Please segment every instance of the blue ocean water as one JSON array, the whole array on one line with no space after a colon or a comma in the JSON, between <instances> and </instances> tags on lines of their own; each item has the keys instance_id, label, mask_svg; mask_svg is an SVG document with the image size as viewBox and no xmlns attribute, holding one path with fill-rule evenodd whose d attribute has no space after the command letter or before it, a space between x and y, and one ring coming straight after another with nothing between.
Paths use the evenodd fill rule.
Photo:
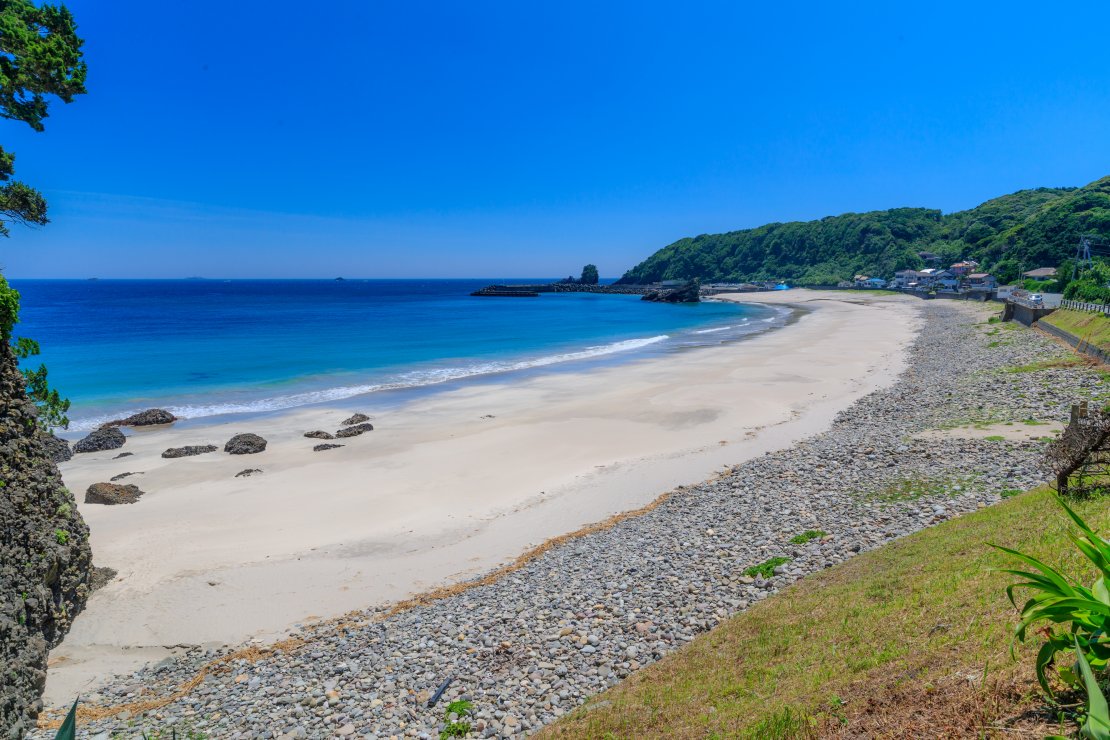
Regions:
<instances>
[{"instance_id":1,"label":"blue ocean water","mask_svg":"<svg viewBox=\"0 0 1110 740\"><path fill-rule=\"evenodd\" d=\"M394 389L419 388L499 374L575 367L587 362L611 361L736 339L772 327L784 319L782 311L720 302L680 305L641 302L636 295L544 294L537 298L476 298L468 294L493 280L347 280L12 280L22 295L22 319L15 334L39 340L52 383L72 400L73 430L87 429L108 418L157 405L189 418L276 410Z\"/></svg>"}]
</instances>

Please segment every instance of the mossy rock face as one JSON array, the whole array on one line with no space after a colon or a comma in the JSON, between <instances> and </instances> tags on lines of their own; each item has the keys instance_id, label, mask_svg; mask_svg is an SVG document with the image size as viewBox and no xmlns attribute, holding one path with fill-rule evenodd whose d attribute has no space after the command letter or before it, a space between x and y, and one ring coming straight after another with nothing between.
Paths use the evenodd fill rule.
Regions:
<instances>
[{"instance_id":1,"label":"mossy rock face","mask_svg":"<svg viewBox=\"0 0 1110 740\"><path fill-rule=\"evenodd\" d=\"M0 665L0 726L12 737L21 737L34 726L34 719L42 708L41 695L45 682L48 650L60 643L88 598L91 560L87 526L77 510L72 494L65 488L44 434L37 425L35 409L25 396L23 378L6 342L0 344L0 486Z\"/></svg>"}]
</instances>

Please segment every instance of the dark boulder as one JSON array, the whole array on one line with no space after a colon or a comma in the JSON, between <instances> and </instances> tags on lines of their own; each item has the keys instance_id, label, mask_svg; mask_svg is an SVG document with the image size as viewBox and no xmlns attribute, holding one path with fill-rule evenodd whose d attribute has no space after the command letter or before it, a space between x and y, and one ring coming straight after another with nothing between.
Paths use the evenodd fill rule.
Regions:
<instances>
[{"instance_id":1,"label":"dark boulder","mask_svg":"<svg viewBox=\"0 0 1110 740\"><path fill-rule=\"evenodd\" d=\"M109 482L115 482L134 475L140 475L144 472L132 472L128 471L111 477Z\"/></svg>"},{"instance_id":2,"label":"dark boulder","mask_svg":"<svg viewBox=\"0 0 1110 740\"><path fill-rule=\"evenodd\" d=\"M257 473L261 473L264 471L261 469L246 469L239 472L235 475L236 478L241 477L249 477Z\"/></svg>"},{"instance_id":3,"label":"dark boulder","mask_svg":"<svg viewBox=\"0 0 1110 740\"><path fill-rule=\"evenodd\" d=\"M348 426L358 424L369 421L370 417L362 413L356 413L341 423L342 426Z\"/></svg>"},{"instance_id":4,"label":"dark boulder","mask_svg":"<svg viewBox=\"0 0 1110 740\"><path fill-rule=\"evenodd\" d=\"M124 457L133 456L134 453L130 452L122 452L113 457L113 459L119 459Z\"/></svg>"},{"instance_id":5,"label":"dark boulder","mask_svg":"<svg viewBox=\"0 0 1110 740\"><path fill-rule=\"evenodd\" d=\"M42 436L42 441L48 455L52 461L56 463L68 461L72 458L73 454L68 441L47 433Z\"/></svg>"},{"instance_id":6,"label":"dark boulder","mask_svg":"<svg viewBox=\"0 0 1110 740\"><path fill-rule=\"evenodd\" d=\"M303 437L310 438L330 440L336 438L332 434L322 430L316 430L314 431L306 432Z\"/></svg>"},{"instance_id":7,"label":"dark boulder","mask_svg":"<svg viewBox=\"0 0 1110 740\"><path fill-rule=\"evenodd\" d=\"M251 433L237 434L227 442L224 447L224 451L230 454L238 455L259 453L265 450L267 446L267 440L258 435Z\"/></svg>"},{"instance_id":8,"label":"dark boulder","mask_svg":"<svg viewBox=\"0 0 1110 740\"><path fill-rule=\"evenodd\" d=\"M368 423L362 423L336 431L336 438L346 438L358 436L365 432L372 431L374 428L372 424Z\"/></svg>"},{"instance_id":9,"label":"dark boulder","mask_svg":"<svg viewBox=\"0 0 1110 740\"><path fill-rule=\"evenodd\" d=\"M672 289L663 289L650 291L642 296L641 300L657 302L678 303L685 303L700 302L700 282L697 278L680 287Z\"/></svg>"},{"instance_id":10,"label":"dark boulder","mask_svg":"<svg viewBox=\"0 0 1110 740\"><path fill-rule=\"evenodd\" d=\"M125 445L126 439L120 429L102 427L94 431L73 446L73 453L86 453L117 449Z\"/></svg>"},{"instance_id":11,"label":"dark boulder","mask_svg":"<svg viewBox=\"0 0 1110 740\"><path fill-rule=\"evenodd\" d=\"M203 454L218 451L217 445L191 445L175 448L167 448L161 455L162 458L170 459Z\"/></svg>"},{"instance_id":12,"label":"dark boulder","mask_svg":"<svg viewBox=\"0 0 1110 740\"><path fill-rule=\"evenodd\" d=\"M137 502L144 492L134 485L125 485L109 483L97 483L92 485L87 489L84 502L88 504L101 504L108 505L131 504Z\"/></svg>"},{"instance_id":13,"label":"dark boulder","mask_svg":"<svg viewBox=\"0 0 1110 740\"><path fill-rule=\"evenodd\" d=\"M131 426L129 427L160 425L170 424L177 420L177 417L168 411L161 409L150 409L132 415L124 419L114 420L101 425L101 428L124 426Z\"/></svg>"},{"instance_id":14,"label":"dark boulder","mask_svg":"<svg viewBox=\"0 0 1110 740\"><path fill-rule=\"evenodd\" d=\"M345 446L341 444L327 443L315 445L313 448L314 451L321 451L338 448Z\"/></svg>"}]
</instances>

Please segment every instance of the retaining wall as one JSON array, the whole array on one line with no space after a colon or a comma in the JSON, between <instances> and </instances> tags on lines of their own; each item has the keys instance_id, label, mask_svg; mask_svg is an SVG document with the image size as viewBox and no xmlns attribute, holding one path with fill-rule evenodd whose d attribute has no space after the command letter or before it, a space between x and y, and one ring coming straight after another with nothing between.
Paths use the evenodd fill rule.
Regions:
<instances>
[{"instance_id":1,"label":"retaining wall","mask_svg":"<svg viewBox=\"0 0 1110 740\"><path fill-rule=\"evenodd\" d=\"M1077 350L1102 362L1110 363L1110 353L1090 344L1084 340L1051 324L1045 323L1038 321L1035 326L1042 331L1062 340Z\"/></svg>"}]
</instances>

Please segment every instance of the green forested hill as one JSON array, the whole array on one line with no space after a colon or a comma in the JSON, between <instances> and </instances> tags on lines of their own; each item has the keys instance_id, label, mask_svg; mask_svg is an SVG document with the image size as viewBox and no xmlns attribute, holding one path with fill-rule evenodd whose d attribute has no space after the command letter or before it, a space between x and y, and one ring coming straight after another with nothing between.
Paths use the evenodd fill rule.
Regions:
<instances>
[{"instance_id":1,"label":"green forested hill","mask_svg":"<svg viewBox=\"0 0 1110 740\"><path fill-rule=\"evenodd\" d=\"M987 201L974 209L948 214L925 208L901 208L829 217L809 222L772 223L752 229L682 239L666 246L625 274L621 283L646 283L666 279L700 278L705 281L786 279L797 283L830 284L862 273L889 277L896 269L924 267L917 252L935 252L950 262L965 258L975 259L1006 283L1027 269L1057 265L1074 254L1080 236L1091 234L1110 239L1110 176L1080 188L1044 188L1020 191Z\"/></svg>"}]
</instances>

